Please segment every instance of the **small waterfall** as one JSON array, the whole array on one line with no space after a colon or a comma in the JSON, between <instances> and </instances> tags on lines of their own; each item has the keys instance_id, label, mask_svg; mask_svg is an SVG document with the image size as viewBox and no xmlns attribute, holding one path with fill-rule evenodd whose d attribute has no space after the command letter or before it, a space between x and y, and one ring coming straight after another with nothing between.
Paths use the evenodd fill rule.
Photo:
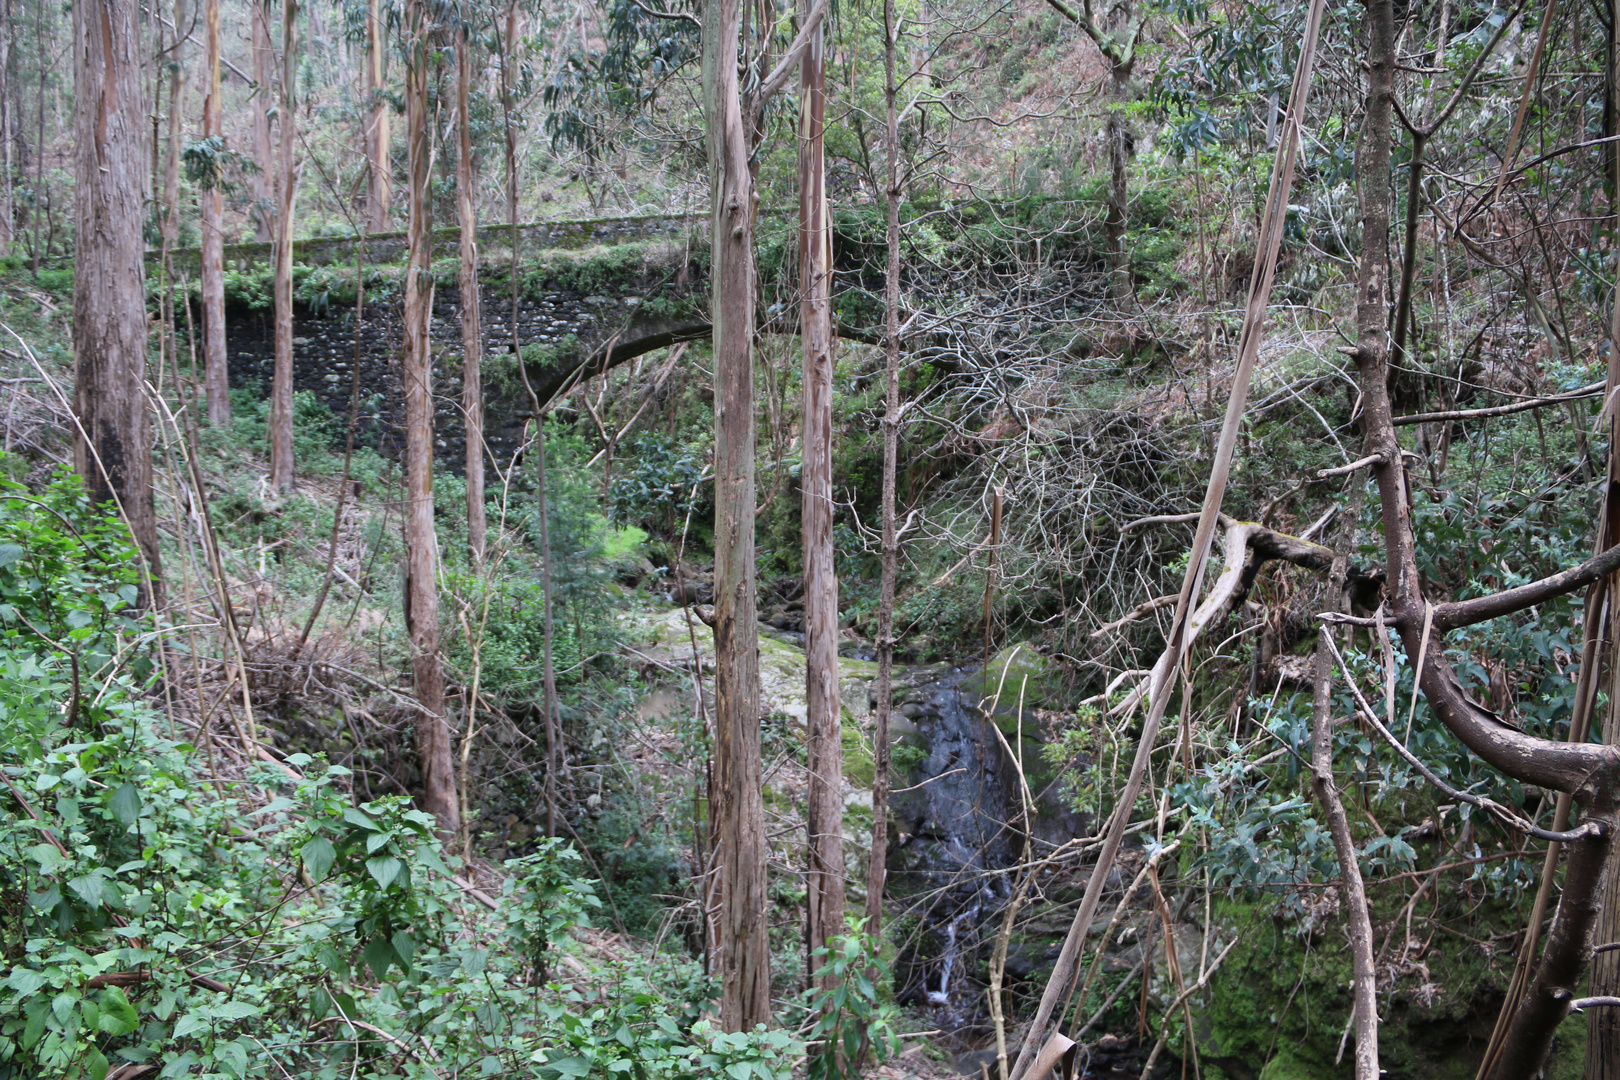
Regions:
<instances>
[{"instance_id":1,"label":"small waterfall","mask_svg":"<svg viewBox=\"0 0 1620 1080\"><path fill-rule=\"evenodd\" d=\"M898 988L902 999L924 1002L938 1010L940 1027L964 1033L985 1023L980 961L988 954L989 929L1012 891L1005 872L1015 862L1016 840L1008 825L1009 806L999 746L977 707L960 689L971 670L944 670L907 695L917 730L906 736L907 744L926 752L926 758L913 769L908 784L919 786L894 798L893 811L900 835L888 891L918 918L918 929L901 947Z\"/></svg>"}]
</instances>

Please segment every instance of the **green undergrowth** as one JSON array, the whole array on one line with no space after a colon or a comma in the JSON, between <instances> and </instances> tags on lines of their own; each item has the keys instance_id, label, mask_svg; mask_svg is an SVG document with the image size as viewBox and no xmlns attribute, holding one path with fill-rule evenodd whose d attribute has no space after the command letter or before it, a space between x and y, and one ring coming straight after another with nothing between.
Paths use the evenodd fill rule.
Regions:
<instances>
[{"instance_id":1,"label":"green undergrowth","mask_svg":"<svg viewBox=\"0 0 1620 1080\"><path fill-rule=\"evenodd\" d=\"M562 1077L786 1077L803 1046L783 1032L719 1035L703 1017L716 992L691 962L634 948L598 953L577 937L601 906L574 850L552 839L505 865L489 911L455 881L467 869L440 845L430 818L397 796L361 803L349 792L346 771L301 754L232 782L218 777L211 749L187 745L153 706L152 648L151 625L135 610L134 551L112 517L87 503L75 479L64 477L42 492L0 491L0 726L7 791L0 814L0 946L8 967L0 986L0 1077L103 1078L120 1065L150 1065L159 1077L426 1077L432 1075Z\"/></svg>"}]
</instances>

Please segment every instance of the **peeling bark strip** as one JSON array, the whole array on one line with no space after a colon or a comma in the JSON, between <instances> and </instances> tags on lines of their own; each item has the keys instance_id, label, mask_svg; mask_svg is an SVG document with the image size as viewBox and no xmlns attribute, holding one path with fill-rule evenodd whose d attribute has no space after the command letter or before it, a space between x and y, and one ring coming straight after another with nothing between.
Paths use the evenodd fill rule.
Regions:
<instances>
[{"instance_id":1,"label":"peeling bark strip","mask_svg":"<svg viewBox=\"0 0 1620 1080\"><path fill-rule=\"evenodd\" d=\"M1378 1080L1380 1074L1378 1046L1377 984L1369 906L1349 821L1334 778L1331 693L1333 658L1329 656L1330 629L1324 626L1316 649L1313 688L1312 786L1327 818L1344 886L1353 962L1353 1019L1356 1036L1355 1053L1355 1080ZM1365 485L1352 479L1352 494L1329 574L1329 596L1336 610L1343 610L1349 559L1365 494Z\"/></svg>"},{"instance_id":2,"label":"peeling bark strip","mask_svg":"<svg viewBox=\"0 0 1620 1080\"><path fill-rule=\"evenodd\" d=\"M103 0L72 5L75 101L74 108L77 255L74 262L73 335L75 354L75 467L94 501L116 503L146 562L141 603L161 604L161 571L152 487L151 436L145 398L147 312L142 263L142 226L150 181L143 152L139 46L133 0Z\"/></svg>"},{"instance_id":3,"label":"peeling bark strip","mask_svg":"<svg viewBox=\"0 0 1620 1080\"><path fill-rule=\"evenodd\" d=\"M1227 482L1263 329L1264 316L1276 268L1299 141L1299 124L1307 102L1325 0L1312 0L1267 196L1258 259L1254 267L1228 407L1214 457L1206 494L1163 660L1147 692L1149 707L1132 766L1069 932L1019 1054L1010 1080L1023 1080L1047 1040L1058 999L1072 993L1078 982L1080 953L1143 782L1177 670L1187 653L1189 625Z\"/></svg>"}]
</instances>

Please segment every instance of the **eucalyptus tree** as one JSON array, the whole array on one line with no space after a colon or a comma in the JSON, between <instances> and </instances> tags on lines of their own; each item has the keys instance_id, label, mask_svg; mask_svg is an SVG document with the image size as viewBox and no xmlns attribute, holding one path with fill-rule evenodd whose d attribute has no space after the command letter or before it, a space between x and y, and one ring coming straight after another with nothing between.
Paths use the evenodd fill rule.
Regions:
<instances>
[{"instance_id":1,"label":"eucalyptus tree","mask_svg":"<svg viewBox=\"0 0 1620 1080\"><path fill-rule=\"evenodd\" d=\"M101 0L96 4L73 4L74 138L76 229L73 299L75 465L94 501L115 503L140 547L144 563L143 602L161 605L162 577L152 481L151 431L145 395L147 320L142 254L142 227L150 186L140 73L142 61L134 0Z\"/></svg>"},{"instance_id":2,"label":"eucalyptus tree","mask_svg":"<svg viewBox=\"0 0 1620 1080\"><path fill-rule=\"evenodd\" d=\"M15 223L15 185L14 164L15 134L17 118L15 102L16 93L12 61L12 43L21 23L13 11L14 0L0 0L0 253L8 250L12 242Z\"/></svg>"},{"instance_id":3,"label":"eucalyptus tree","mask_svg":"<svg viewBox=\"0 0 1620 1080\"><path fill-rule=\"evenodd\" d=\"M800 330L803 373L803 464L801 468L804 624L806 657L807 799L806 947L808 974L825 991L834 987L816 975L825 962L822 953L842 931L844 899L842 748L838 660L838 594L834 563L833 410L834 325L832 315L832 232L826 182L826 95L824 33L818 26L809 38L800 60L798 153ZM808 4L801 4L801 17L808 16Z\"/></svg>"},{"instance_id":4,"label":"eucalyptus tree","mask_svg":"<svg viewBox=\"0 0 1620 1080\"><path fill-rule=\"evenodd\" d=\"M481 565L485 556L486 534L484 467L484 408L481 369L483 351L478 266L476 178L471 116L472 84L475 78L471 50L476 18L469 5L463 7L453 32L456 69L456 113L457 121L456 196L459 230L459 290L463 355L463 409L465 440L465 473L468 542L473 564Z\"/></svg>"},{"instance_id":5,"label":"eucalyptus tree","mask_svg":"<svg viewBox=\"0 0 1620 1080\"><path fill-rule=\"evenodd\" d=\"M460 814L451 753L440 640L437 539L434 522L433 471L433 379L430 329L433 290L430 179L432 151L429 115L429 69L436 61L438 27L426 0L407 0L403 32L407 134L408 254L403 297L404 344L402 363L405 415L405 500L403 533L406 555L404 611L416 697L420 708L416 721L416 744L422 776L422 807L435 816L446 839L460 834Z\"/></svg>"},{"instance_id":6,"label":"eucalyptus tree","mask_svg":"<svg viewBox=\"0 0 1620 1080\"><path fill-rule=\"evenodd\" d=\"M223 255L223 192L216 169L199 190L200 216L200 289L202 305L205 401L209 423L217 427L231 423L225 322ZM221 65L220 12L219 0L205 0L205 92L202 117L202 137L216 155L223 147L224 136L220 70Z\"/></svg>"},{"instance_id":7,"label":"eucalyptus tree","mask_svg":"<svg viewBox=\"0 0 1620 1080\"><path fill-rule=\"evenodd\" d=\"M271 127L271 108L275 82L275 56L270 24L272 0L248 0L248 15L250 26L253 84L251 96L254 162L258 167L250 179L252 203L250 212L258 242L273 242L275 213L277 202L275 179L277 172L277 155Z\"/></svg>"},{"instance_id":8,"label":"eucalyptus tree","mask_svg":"<svg viewBox=\"0 0 1620 1080\"><path fill-rule=\"evenodd\" d=\"M293 359L293 221L298 182L297 143L297 120L295 108L297 61L298 0L282 0L282 35L276 123L275 211L273 260L274 322L274 358L269 421L270 453L269 485L277 492L290 492L295 484L292 405Z\"/></svg>"},{"instance_id":9,"label":"eucalyptus tree","mask_svg":"<svg viewBox=\"0 0 1620 1080\"><path fill-rule=\"evenodd\" d=\"M385 97L385 28L380 0L366 0L365 29L365 75L366 105L369 110L365 141L368 186L367 219L370 232L384 232L390 228L391 166L390 105Z\"/></svg>"},{"instance_id":10,"label":"eucalyptus tree","mask_svg":"<svg viewBox=\"0 0 1620 1080\"><path fill-rule=\"evenodd\" d=\"M766 919L766 838L764 828L760 735L757 606L755 583L755 407L754 364L756 285L753 238L757 199L752 161L762 133L761 114L795 69L826 13L828 0L818 0L805 15L795 39L768 74L743 97L738 68L763 67L768 38L745 53L741 0L719 0L702 6L703 101L709 164L711 219L711 337L714 360L715 472L714 640L716 649L713 790L711 796L720 871L719 970L722 986L721 1022L726 1031L745 1031L770 1019L770 958Z\"/></svg>"}]
</instances>

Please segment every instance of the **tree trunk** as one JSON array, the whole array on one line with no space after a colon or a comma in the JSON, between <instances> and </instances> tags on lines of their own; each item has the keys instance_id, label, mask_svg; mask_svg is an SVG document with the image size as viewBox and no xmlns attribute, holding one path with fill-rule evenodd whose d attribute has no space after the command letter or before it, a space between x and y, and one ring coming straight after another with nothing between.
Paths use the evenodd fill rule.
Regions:
<instances>
[{"instance_id":1,"label":"tree trunk","mask_svg":"<svg viewBox=\"0 0 1620 1080\"><path fill-rule=\"evenodd\" d=\"M74 115L77 249L74 264L73 336L75 353L75 465L95 502L115 501L128 524L146 563L142 605L161 606L161 568L153 497L150 425L143 391L146 363L147 314L142 255L142 228L149 182L142 135L143 105L134 0L102 0L72 5L74 44Z\"/></svg>"},{"instance_id":2,"label":"tree trunk","mask_svg":"<svg viewBox=\"0 0 1620 1080\"><path fill-rule=\"evenodd\" d=\"M1502 723L1467 699L1439 640L1426 650L1430 605L1422 590L1405 465L1395 431L1389 391L1389 219L1391 180L1391 140L1396 60L1393 0L1367 0L1367 99L1359 162L1362 239L1357 287L1356 354L1366 453L1377 461L1371 468L1379 489L1388 581L1388 603L1426 699L1439 719L1477 756L1516 779L1572 794L1598 829L1569 843L1563 890L1534 981L1514 1009L1493 1059L1481 1070L1496 1080L1527 1080L1541 1070L1559 1023L1567 1016L1586 966L1604 864L1612 844L1620 761L1612 749L1536 738ZM1471 602L1479 622L1494 610L1514 610L1493 597ZM1441 605L1433 625L1440 631L1464 625Z\"/></svg>"},{"instance_id":3,"label":"tree trunk","mask_svg":"<svg viewBox=\"0 0 1620 1080\"><path fill-rule=\"evenodd\" d=\"M1108 111L1105 136L1108 148L1110 184L1104 224L1110 267L1109 295L1119 309L1128 311L1132 305L1134 291L1125 239L1128 225L1128 178L1129 134L1125 111L1129 95L1128 84L1133 62L1110 59L1110 68L1104 100Z\"/></svg>"},{"instance_id":4,"label":"tree trunk","mask_svg":"<svg viewBox=\"0 0 1620 1080\"><path fill-rule=\"evenodd\" d=\"M1376 970L1368 900L1347 813L1335 781L1333 755L1333 658L1323 642L1317 641L1313 685L1312 788L1324 811L1339 863L1352 956L1352 1004L1355 1035L1355 1080L1380 1080ZM1353 488L1329 574L1329 610L1345 611L1345 580L1366 490L1360 475L1351 476ZM1320 633L1332 633L1325 626Z\"/></svg>"},{"instance_id":5,"label":"tree trunk","mask_svg":"<svg viewBox=\"0 0 1620 1080\"><path fill-rule=\"evenodd\" d=\"M36 130L34 200L30 212L33 224L33 239L30 255L32 277L38 281L41 260L44 254L41 239L41 232L48 200L45 190L44 171L46 127L45 108L45 77L42 69L36 84ZM34 25L36 54L43 57L46 48L43 17L45 6L44 0L36 0Z\"/></svg>"},{"instance_id":6,"label":"tree trunk","mask_svg":"<svg viewBox=\"0 0 1620 1080\"><path fill-rule=\"evenodd\" d=\"M390 124L389 105L381 96L384 86L384 31L380 11L380 0L368 0L366 78L367 99L370 105L370 119L367 127L366 150L368 161L368 190L367 209L370 232L387 232L391 224L389 211L391 194L390 153Z\"/></svg>"},{"instance_id":7,"label":"tree trunk","mask_svg":"<svg viewBox=\"0 0 1620 1080\"><path fill-rule=\"evenodd\" d=\"M263 244L275 241L274 215L277 198L274 181L277 171L277 160L271 134L269 114L270 98L274 84L274 52L269 29L269 0L250 0L251 42L255 88L252 98L252 118L255 160L259 168L251 177L249 183L253 204L250 216L254 221L257 240Z\"/></svg>"},{"instance_id":8,"label":"tree trunk","mask_svg":"<svg viewBox=\"0 0 1620 1080\"><path fill-rule=\"evenodd\" d=\"M0 255L8 251L13 238L15 208L14 203L14 161L15 117L13 73L11 55L12 41L16 31L12 0L0 0Z\"/></svg>"},{"instance_id":9,"label":"tree trunk","mask_svg":"<svg viewBox=\"0 0 1620 1080\"><path fill-rule=\"evenodd\" d=\"M742 8L740 0L712 0L703 6L702 52L705 118L711 189L711 313L715 382L715 718L712 804L720 875L720 936L721 1027L728 1032L746 1031L770 1020L770 958L766 922L766 842L763 826L754 540L755 501L753 352L755 289L752 242L756 195L750 166L751 146L739 96L738 65Z\"/></svg>"},{"instance_id":10,"label":"tree trunk","mask_svg":"<svg viewBox=\"0 0 1620 1080\"><path fill-rule=\"evenodd\" d=\"M1590 1080L1620 1080L1620 1009L1598 1007L1588 1013L1585 1076ZM1609 415L1609 443L1606 482L1597 544L1600 551L1614 545L1620 534L1620 418L1612 410ZM1595 939L1602 944L1620 941L1620 861L1611 856L1605 869L1601 911L1596 922ZM1610 136L1620 129L1620 26L1612 21L1620 12L1620 0L1610 2L1610 38L1607 48L1609 89L1604 132ZM1620 996L1620 951L1611 950L1594 955L1587 992L1592 996ZM1606 583L1594 584L1588 592L1588 611L1601 595L1610 597L1610 644L1613 640L1613 598L1620 595L1620 582L1613 578ZM1611 684L1609 709L1603 728L1604 741L1610 745L1620 744L1620 714ZM1620 223L1620 148L1610 153L1611 212ZM1609 348L1605 400L1610 400L1620 383L1620 348ZM1611 297L1609 336L1611 343L1620 341L1620 286ZM1599 649L1605 645L1601 623L1595 626ZM1593 657L1594 672L1603 671L1601 652ZM1609 645L1609 668L1614 671L1613 644Z\"/></svg>"},{"instance_id":11,"label":"tree trunk","mask_svg":"<svg viewBox=\"0 0 1620 1080\"><path fill-rule=\"evenodd\" d=\"M486 531L483 436L483 396L481 382L482 339L480 322L481 312L477 260L477 227L469 103L471 71L470 48L465 34L456 34L458 132L457 201L460 232L460 261L459 288L461 307L463 358L463 405L466 442L465 469L469 552L475 566L481 566L485 557Z\"/></svg>"},{"instance_id":12,"label":"tree trunk","mask_svg":"<svg viewBox=\"0 0 1620 1080\"><path fill-rule=\"evenodd\" d=\"M164 356L175 357L175 321L173 279L170 258L175 246L178 232L178 215L181 121L185 80L185 44L177 28L169 57L169 98L161 207L161 236L162 240L160 274L161 302L161 340L160 359ZM185 25L185 0L175 0L173 8L174 25L178 28Z\"/></svg>"},{"instance_id":13,"label":"tree trunk","mask_svg":"<svg viewBox=\"0 0 1620 1080\"><path fill-rule=\"evenodd\" d=\"M890 756L889 725L892 709L892 674L895 646L893 623L898 544L895 509L899 414L899 370L900 184L896 57L897 20L894 0L884 0L885 93L887 129L887 258L885 288L885 336L886 381L881 492L881 569L876 641L878 669L875 691L873 818L865 908L866 932L881 941L887 846Z\"/></svg>"},{"instance_id":14,"label":"tree trunk","mask_svg":"<svg viewBox=\"0 0 1620 1080\"><path fill-rule=\"evenodd\" d=\"M292 226L297 181L295 159L297 124L294 109L296 66L296 34L297 0L283 0L282 66L277 122L279 149L274 255L274 366L270 414L270 487L277 492L290 492L294 486L292 398L293 365Z\"/></svg>"},{"instance_id":15,"label":"tree trunk","mask_svg":"<svg viewBox=\"0 0 1620 1080\"><path fill-rule=\"evenodd\" d=\"M431 170L427 102L428 17L424 0L407 0L406 18L409 52L406 67L406 94L409 210L407 271L405 281L403 374L406 430L405 463L406 505L403 528L407 562L405 618L411 649L415 691L422 710L416 718L417 749L422 776L422 806L437 818L441 834L448 839L460 834L460 818L444 699L444 683L440 650L433 492L433 419L431 342L429 334L432 299L431 252L428 187Z\"/></svg>"},{"instance_id":16,"label":"tree trunk","mask_svg":"<svg viewBox=\"0 0 1620 1080\"><path fill-rule=\"evenodd\" d=\"M205 391L208 420L214 427L225 427L231 424L224 302L223 261L223 193L220 186L222 178L216 175L213 183L203 189L200 198L200 281L203 312ZM221 57L219 0L206 0L206 66L207 88L203 109L203 134L205 138L223 138L220 72Z\"/></svg>"},{"instance_id":17,"label":"tree trunk","mask_svg":"<svg viewBox=\"0 0 1620 1080\"><path fill-rule=\"evenodd\" d=\"M843 931L844 894L842 761L837 642L838 614L833 540L832 413L833 331L831 304L831 232L825 183L825 66L822 31L818 27L803 57L800 70L798 169L800 213L800 311L803 360L803 465L801 474L804 575L803 599L807 681L808 822L806 923L807 971L813 984L824 960L814 955ZM831 991L835 983L822 979L822 988Z\"/></svg>"}]
</instances>

